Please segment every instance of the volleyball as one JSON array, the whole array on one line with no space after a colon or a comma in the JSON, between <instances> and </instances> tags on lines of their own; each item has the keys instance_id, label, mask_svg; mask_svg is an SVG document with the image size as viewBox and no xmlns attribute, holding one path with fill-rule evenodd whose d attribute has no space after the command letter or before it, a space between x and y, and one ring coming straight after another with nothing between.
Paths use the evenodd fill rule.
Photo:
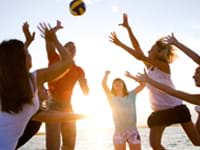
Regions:
<instances>
[{"instance_id":1,"label":"volleyball","mask_svg":"<svg viewBox=\"0 0 200 150\"><path fill-rule=\"evenodd\" d=\"M86 10L86 6L84 2L81 0L73 0L71 1L69 7L70 5L70 11L72 15L76 16L80 16L84 14Z\"/></svg>"}]
</instances>

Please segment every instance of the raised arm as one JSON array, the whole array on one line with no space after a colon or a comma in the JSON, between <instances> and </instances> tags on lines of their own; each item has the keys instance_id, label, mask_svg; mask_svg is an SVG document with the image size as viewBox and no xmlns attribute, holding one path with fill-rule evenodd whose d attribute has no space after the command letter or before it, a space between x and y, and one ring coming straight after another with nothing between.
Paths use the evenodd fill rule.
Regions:
<instances>
[{"instance_id":1,"label":"raised arm","mask_svg":"<svg viewBox=\"0 0 200 150\"><path fill-rule=\"evenodd\" d=\"M119 24L121 26L127 29L129 36L130 39L132 44L133 48L135 48L136 51L137 49L137 51L142 53L143 54L144 54L142 50L138 41L133 33L131 28L128 22L128 15L125 13L123 13L123 23Z\"/></svg>"},{"instance_id":2,"label":"raised arm","mask_svg":"<svg viewBox=\"0 0 200 150\"><path fill-rule=\"evenodd\" d=\"M30 45L33 41L35 37L35 32L31 33L29 29L29 25L28 22L25 22L22 27L23 32L25 36L25 40L24 45L25 50L27 50Z\"/></svg>"},{"instance_id":3,"label":"raised arm","mask_svg":"<svg viewBox=\"0 0 200 150\"><path fill-rule=\"evenodd\" d=\"M122 48L137 59L143 61L146 59L147 60L146 56L141 53L137 52L136 50L129 47L120 41L117 36L115 32L111 32L111 35L109 37L109 41Z\"/></svg>"},{"instance_id":4,"label":"raised arm","mask_svg":"<svg viewBox=\"0 0 200 150\"><path fill-rule=\"evenodd\" d=\"M129 47L120 41L117 36L115 32L112 32L110 36L109 35L110 41L111 42L120 47L130 54L137 59L143 62L146 66L147 68L150 65L155 66L161 70L165 72L169 72L169 67L168 63L167 63L163 61L152 59L148 57L147 57L143 54Z\"/></svg>"},{"instance_id":5,"label":"raised arm","mask_svg":"<svg viewBox=\"0 0 200 150\"><path fill-rule=\"evenodd\" d=\"M112 99L112 94L107 84L108 75L110 74L110 71L106 71L102 81L102 86L104 91L106 95L108 100L109 100L109 103Z\"/></svg>"},{"instance_id":6,"label":"raised arm","mask_svg":"<svg viewBox=\"0 0 200 150\"><path fill-rule=\"evenodd\" d=\"M140 92L140 91L144 89L145 85L145 83L140 81L141 80L138 80L135 76L131 75L128 71L125 72L125 76L134 80L140 84L134 89L134 93L136 93L136 94Z\"/></svg>"},{"instance_id":7,"label":"raised arm","mask_svg":"<svg viewBox=\"0 0 200 150\"><path fill-rule=\"evenodd\" d=\"M58 77L64 73L68 71L69 67L73 64L73 61L71 56L68 50L64 47L62 45L57 38L56 33L55 35L55 30L46 26L45 25L44 31L44 35L45 39L52 42L57 50L58 50L61 60L49 66L48 68L37 70L37 81L38 85L42 85L45 82L50 81L57 78Z\"/></svg>"},{"instance_id":8,"label":"raised arm","mask_svg":"<svg viewBox=\"0 0 200 150\"><path fill-rule=\"evenodd\" d=\"M53 42L45 38L46 50L48 58L48 60L51 60L52 56L54 56L56 54L56 50L55 46ZM40 29L41 35L44 39L44 33L45 35L44 31L45 33L45 28L47 28L47 25L43 23L40 23L38 27L39 31ZM51 29L55 32L56 32L64 27L62 26L60 21L58 19L56 25L56 26ZM50 29L50 25L48 25L49 27Z\"/></svg>"},{"instance_id":9,"label":"raised arm","mask_svg":"<svg viewBox=\"0 0 200 150\"><path fill-rule=\"evenodd\" d=\"M185 101L196 105L200 105L200 94L190 94L185 92L179 91L164 84L158 82L150 78L146 73L146 72L143 74L141 74L137 75L137 79L141 81L142 82L146 82L151 85L172 96L176 97Z\"/></svg>"},{"instance_id":10,"label":"raised arm","mask_svg":"<svg viewBox=\"0 0 200 150\"><path fill-rule=\"evenodd\" d=\"M178 48L183 52L195 62L199 65L200 65L200 56L192 50L186 46L182 43L178 41L175 37L173 33L172 34L166 37L166 39L165 39L168 44L170 44L174 45Z\"/></svg>"}]
</instances>

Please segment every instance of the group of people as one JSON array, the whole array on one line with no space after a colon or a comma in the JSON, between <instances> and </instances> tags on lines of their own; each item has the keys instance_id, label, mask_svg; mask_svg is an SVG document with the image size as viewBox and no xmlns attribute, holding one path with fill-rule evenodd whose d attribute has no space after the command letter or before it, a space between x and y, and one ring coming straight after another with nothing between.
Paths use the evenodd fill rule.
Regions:
<instances>
[{"instance_id":1,"label":"group of people","mask_svg":"<svg viewBox=\"0 0 200 150\"><path fill-rule=\"evenodd\" d=\"M32 65L31 58L28 48L35 38L35 33L30 32L28 23L23 24L23 32L25 36L25 42L15 39L0 42L0 149L5 150L10 150L17 149L23 145L33 136L38 132L42 122L46 123L46 146L47 150L59 150L62 142L62 150L74 150L76 138L76 120L83 116L75 115L72 107L71 98L75 84L79 83L84 95L88 95L89 89L84 70L79 65L78 67L73 59L76 53L76 48L74 43L70 41L63 46L56 36L56 32L63 28L59 20L54 27L41 22L38 27L45 42L47 55L49 63L48 67L29 72ZM138 86L132 90L128 90L125 83L120 77L113 80L111 89L107 84L108 77L111 71L106 69L102 82L103 89L106 95L112 111L114 126L113 144L115 150L125 150L127 142L130 150L141 150L141 139L137 127L136 100L137 95L146 87L149 89L149 99L151 107L153 111L149 116L147 122L150 129L150 133L149 138L151 147L155 150L163 150L166 148L161 144L163 132L167 126L178 123L181 125L188 137L195 146L200 146L200 108L196 107L198 117L195 125L192 121L190 112L187 106L182 102L185 101L196 105L200 105L200 94L192 94L176 90L171 79L171 73L170 64L174 59L174 51L173 46L175 46L191 58L195 62L200 65L200 56L177 40L173 34L159 39L155 42L146 56L135 36L128 22L128 15L123 13L123 21L120 25L126 29L132 44L132 48L126 45L119 40L116 33L113 31L109 37L111 42L120 47L131 55L136 59L143 62L145 68L144 73L135 76L125 71L125 76L138 82ZM200 67L198 67L195 72L194 79L197 87L200 87ZM41 109L41 104L43 100L47 100L48 109ZM48 82L48 89L43 85Z\"/></svg>"},{"instance_id":2,"label":"group of people","mask_svg":"<svg viewBox=\"0 0 200 150\"><path fill-rule=\"evenodd\" d=\"M42 122L46 122L46 146L48 150L59 150L61 143L61 135L62 137L62 149L73 150L75 145L76 131L76 120L85 116L73 113L73 109L71 103L71 96L75 85L78 81L82 90L85 95L89 94L89 89L84 71L81 67L77 66L73 59L76 52L76 48L74 43L70 41L63 46L58 39L56 35L57 31L63 28L60 21L57 21L56 27L52 27L44 23L39 24L38 28L41 32L41 36L44 38L46 45L46 49L49 62L48 67L39 69L32 72L29 71L32 66L31 56L28 50L29 45L34 41L35 36L35 32L31 33L29 30L29 25L26 21L22 27L25 38L25 43L17 39L11 39L6 41L2 41L0 45L0 110L0 150L12 150L17 149L23 145L37 133L40 127ZM48 100L47 109L42 107L43 100ZM48 82L48 89L43 85Z\"/></svg>"},{"instance_id":3,"label":"group of people","mask_svg":"<svg viewBox=\"0 0 200 150\"><path fill-rule=\"evenodd\" d=\"M136 90L137 88L127 94L126 92L126 86L122 81L120 85L115 79L111 90L108 89L105 83L108 73L106 71L102 84L112 109L115 126L115 131L113 139L115 150L126 150L126 142L127 142L131 150L136 149L141 150L139 134L137 131L137 139L136 136L137 127L135 126L136 122L132 123L133 130L128 125L130 120L133 120L135 112L135 108L134 104L130 110L130 104L125 106L124 103L128 102L130 97L132 96L132 103L135 103L135 98L131 92L137 94L142 88L144 83L149 92L149 99L151 107L153 112L149 116L147 122L150 132L149 139L151 147L155 150L165 150L165 148L162 144L162 137L164 129L168 126L174 124L180 124L188 137L192 143L196 146L200 146L200 114L199 103L200 94L192 94L176 90L173 83L171 79L171 74L170 63L172 63L175 55L173 46L175 46L191 58L198 66L195 72L194 77L195 82L198 87L200 86L200 56L180 42L175 38L174 34L166 36L161 38L156 41L148 52L148 56L145 56L144 52L141 48L139 43L134 35L130 26L128 22L128 16L124 12L123 17L123 23L119 24L127 30L132 44L132 48L126 45L119 40L116 33L113 31L109 37L111 42L120 47L131 55L138 60L143 62L145 66L145 70L144 73L133 76L129 74L127 75L140 83L140 90ZM197 105L195 108L198 114L197 120L195 124L192 121L190 112L187 106L182 102L185 101ZM123 119L123 123L121 123L121 116L126 116L126 119ZM134 110L131 113L131 109ZM115 92L119 90L120 92Z\"/></svg>"}]
</instances>

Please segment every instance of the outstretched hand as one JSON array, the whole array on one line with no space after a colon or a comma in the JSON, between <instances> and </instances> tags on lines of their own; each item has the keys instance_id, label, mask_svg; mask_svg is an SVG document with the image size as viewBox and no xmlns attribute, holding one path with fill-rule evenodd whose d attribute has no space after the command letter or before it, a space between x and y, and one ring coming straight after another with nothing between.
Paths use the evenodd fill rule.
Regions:
<instances>
[{"instance_id":1,"label":"outstretched hand","mask_svg":"<svg viewBox=\"0 0 200 150\"><path fill-rule=\"evenodd\" d=\"M29 25L28 22L25 22L22 27L23 32L25 36L26 42L25 40L25 45L27 49L28 47L33 41L35 37L35 32L32 33L32 35L29 29Z\"/></svg>"},{"instance_id":2,"label":"outstretched hand","mask_svg":"<svg viewBox=\"0 0 200 150\"><path fill-rule=\"evenodd\" d=\"M125 71L124 75L127 77L132 77L132 76L129 71Z\"/></svg>"},{"instance_id":3,"label":"outstretched hand","mask_svg":"<svg viewBox=\"0 0 200 150\"><path fill-rule=\"evenodd\" d=\"M146 72L146 70L144 70L144 73L138 73L136 76L137 80L139 80L141 82L147 82L149 78Z\"/></svg>"},{"instance_id":4,"label":"outstretched hand","mask_svg":"<svg viewBox=\"0 0 200 150\"><path fill-rule=\"evenodd\" d=\"M128 28L129 27L128 20L128 15L125 13L123 13L123 23L119 24L119 26L124 26L122 27Z\"/></svg>"},{"instance_id":5,"label":"outstretched hand","mask_svg":"<svg viewBox=\"0 0 200 150\"><path fill-rule=\"evenodd\" d=\"M139 78L138 75L136 76L133 75L127 71L124 73L125 76L130 78L136 81L137 83L138 81L141 85L144 81Z\"/></svg>"},{"instance_id":6,"label":"outstretched hand","mask_svg":"<svg viewBox=\"0 0 200 150\"><path fill-rule=\"evenodd\" d=\"M56 30L50 26L50 24L47 25L46 23L39 23L39 26L37 28L40 30L41 34L42 37L46 39L45 40L53 42L57 41L57 37L55 33L57 30Z\"/></svg>"},{"instance_id":7,"label":"outstretched hand","mask_svg":"<svg viewBox=\"0 0 200 150\"><path fill-rule=\"evenodd\" d=\"M118 38L115 32L111 32L111 35L109 37L109 41L117 45L120 45L121 43L121 42Z\"/></svg>"},{"instance_id":8,"label":"outstretched hand","mask_svg":"<svg viewBox=\"0 0 200 150\"><path fill-rule=\"evenodd\" d=\"M57 19L56 26L52 28L55 32L56 32L61 29L63 28L63 27L60 21L58 20Z\"/></svg>"},{"instance_id":9,"label":"outstretched hand","mask_svg":"<svg viewBox=\"0 0 200 150\"><path fill-rule=\"evenodd\" d=\"M137 76L133 76L130 72L126 71L125 71L124 75L127 77L128 77L138 82L141 82L135 77Z\"/></svg>"},{"instance_id":10,"label":"outstretched hand","mask_svg":"<svg viewBox=\"0 0 200 150\"><path fill-rule=\"evenodd\" d=\"M56 25L53 27L52 28L50 24L40 23L39 22L39 26L36 27L40 30L41 34L41 37L45 38L45 31L46 29L51 30L53 31L51 32L56 32L61 29L63 28L63 27L60 21L58 20L57 19Z\"/></svg>"},{"instance_id":11,"label":"outstretched hand","mask_svg":"<svg viewBox=\"0 0 200 150\"><path fill-rule=\"evenodd\" d=\"M176 44L177 43L177 39L175 37L173 32L172 34L167 36L164 38L164 42L167 44L171 44L169 45L173 44Z\"/></svg>"}]
</instances>

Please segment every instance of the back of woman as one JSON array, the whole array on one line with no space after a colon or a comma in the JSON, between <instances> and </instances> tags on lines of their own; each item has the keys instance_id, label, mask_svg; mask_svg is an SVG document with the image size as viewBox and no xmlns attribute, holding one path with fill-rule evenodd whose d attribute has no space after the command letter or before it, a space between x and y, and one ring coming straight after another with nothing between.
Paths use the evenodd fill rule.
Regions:
<instances>
[{"instance_id":1,"label":"back of woman","mask_svg":"<svg viewBox=\"0 0 200 150\"><path fill-rule=\"evenodd\" d=\"M36 72L31 74L30 75L29 71L27 67L31 63L29 55L25 52L24 43L18 40L13 39L8 41L3 41L0 45L0 105L0 149L5 150L10 150L15 149L18 139L22 135L26 125L29 120L32 116L32 115L36 113L39 108L39 102L37 90L36 85Z\"/></svg>"},{"instance_id":2,"label":"back of woman","mask_svg":"<svg viewBox=\"0 0 200 150\"><path fill-rule=\"evenodd\" d=\"M0 134L0 149L5 150L10 150L15 149L17 142L20 136L22 135L27 123L33 115L34 114L38 111L39 107L39 102L38 93L37 89L35 89L32 101L32 104L25 104L23 107L21 112L15 114L11 113L4 112L0 111ZM31 79L30 80L31 85L33 83ZM35 75L34 78L36 77Z\"/></svg>"}]
</instances>

